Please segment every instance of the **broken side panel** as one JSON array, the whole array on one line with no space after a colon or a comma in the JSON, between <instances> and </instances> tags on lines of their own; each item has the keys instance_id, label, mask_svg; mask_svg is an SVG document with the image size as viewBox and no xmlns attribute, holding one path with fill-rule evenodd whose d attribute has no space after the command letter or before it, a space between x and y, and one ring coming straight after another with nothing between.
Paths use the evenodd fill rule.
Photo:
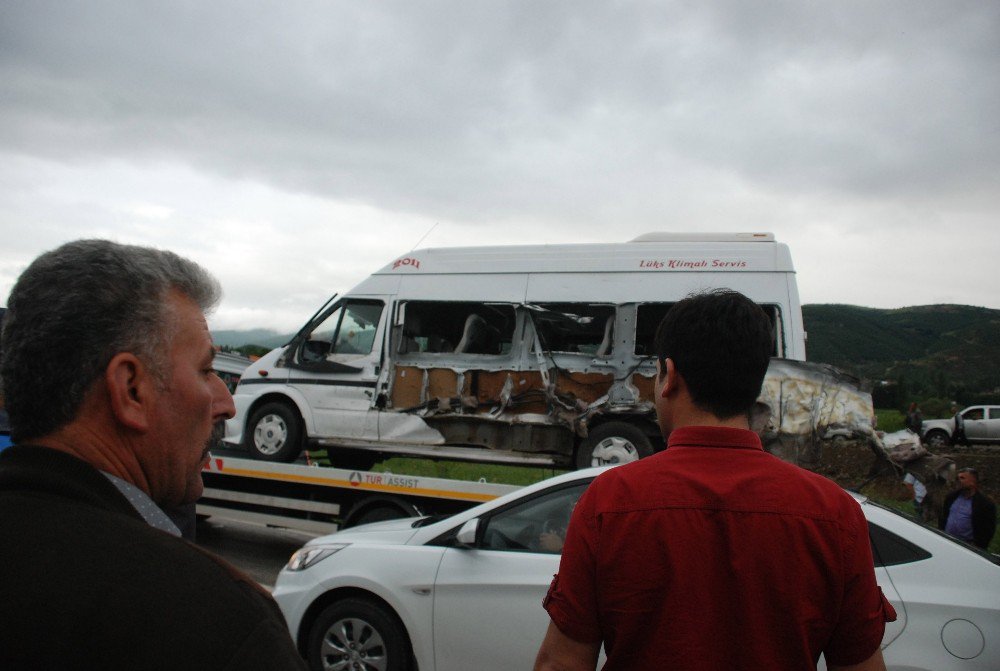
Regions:
<instances>
[{"instance_id":1,"label":"broken side panel","mask_svg":"<svg viewBox=\"0 0 1000 671\"><path fill-rule=\"evenodd\" d=\"M576 437L586 435L587 410L606 403L609 389L615 388L616 366L605 363L599 368L592 365L595 361L608 361L614 343L616 306L606 304L542 303L535 305L437 301L409 301L401 306L397 320L395 354L385 409L387 413L404 413L422 418L428 425L445 434L445 442L502 450L555 451L571 456Z\"/></svg>"},{"instance_id":2,"label":"broken side panel","mask_svg":"<svg viewBox=\"0 0 1000 671\"><path fill-rule=\"evenodd\" d=\"M549 424L563 427L571 436L576 434L575 422L589 406L606 395L614 380L610 373L575 373L568 371L553 371L548 385L538 371L525 371L436 368L397 365L392 390L391 405L395 412L409 413L424 418L429 425L437 426L444 417L463 417L467 425L477 422L506 425L515 424ZM492 436L487 444L467 439L462 443L498 449L513 449Z\"/></svg>"},{"instance_id":3,"label":"broken side panel","mask_svg":"<svg viewBox=\"0 0 1000 671\"><path fill-rule=\"evenodd\" d=\"M653 355L656 328L672 303L634 303L617 306L597 303L542 302L526 305L469 302L415 301L406 302L398 327L386 414L402 414L421 421L416 426L429 428L448 445L481 447L495 450L571 454L576 440L587 437L590 425L613 417L655 432L655 369ZM807 467L818 464L821 437L833 428L867 440L873 437L871 396L860 389L856 380L828 366L775 358L771 363L761 392L757 425L768 450L785 459ZM777 306L764 306L776 328L780 328L782 314ZM392 438L405 439L395 430Z\"/></svg>"},{"instance_id":4,"label":"broken side panel","mask_svg":"<svg viewBox=\"0 0 1000 671\"><path fill-rule=\"evenodd\" d=\"M782 359L772 359L761 391L760 404L767 406L766 417L759 420L761 436L767 450L788 461L810 469L820 465L823 443L822 438L834 429L849 437L862 440L874 446L878 443L874 431L874 413L871 395L860 388L859 380L828 365Z\"/></svg>"}]
</instances>

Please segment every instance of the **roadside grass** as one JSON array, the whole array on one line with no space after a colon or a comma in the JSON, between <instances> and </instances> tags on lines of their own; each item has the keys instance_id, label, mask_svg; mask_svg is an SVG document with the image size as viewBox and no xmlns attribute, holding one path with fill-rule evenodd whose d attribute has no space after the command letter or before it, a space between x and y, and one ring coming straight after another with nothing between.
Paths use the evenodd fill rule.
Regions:
<instances>
[{"instance_id":1,"label":"roadside grass","mask_svg":"<svg viewBox=\"0 0 1000 671\"><path fill-rule=\"evenodd\" d=\"M894 409L876 409L877 424L876 429L883 432L890 433L904 429L905 416L901 411Z\"/></svg>"}]
</instances>

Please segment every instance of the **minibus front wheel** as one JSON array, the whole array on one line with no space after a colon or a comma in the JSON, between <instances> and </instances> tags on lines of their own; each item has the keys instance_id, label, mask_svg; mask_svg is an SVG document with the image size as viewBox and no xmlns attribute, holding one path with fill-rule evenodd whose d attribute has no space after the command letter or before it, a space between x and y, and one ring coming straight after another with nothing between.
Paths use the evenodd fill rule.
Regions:
<instances>
[{"instance_id":1,"label":"minibus front wheel","mask_svg":"<svg viewBox=\"0 0 1000 671\"><path fill-rule=\"evenodd\" d=\"M247 447L254 458L267 461L282 462L293 462L302 450L302 423L297 411L288 404L280 401L273 401L261 405L252 415L246 429Z\"/></svg>"}]
</instances>

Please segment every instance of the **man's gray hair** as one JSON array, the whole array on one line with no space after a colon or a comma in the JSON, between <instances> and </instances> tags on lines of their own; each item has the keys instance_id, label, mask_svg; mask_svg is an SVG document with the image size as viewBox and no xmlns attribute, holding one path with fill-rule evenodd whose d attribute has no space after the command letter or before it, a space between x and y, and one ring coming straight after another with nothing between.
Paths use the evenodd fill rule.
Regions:
<instances>
[{"instance_id":1,"label":"man's gray hair","mask_svg":"<svg viewBox=\"0 0 1000 671\"><path fill-rule=\"evenodd\" d=\"M73 241L38 257L20 276L9 297L0 346L0 377L14 442L25 442L48 435L74 419L88 390L118 353L131 352L149 366L162 383L170 378L166 363L169 345L177 328L166 302L169 292L176 291L196 302L205 313L216 305L222 293L218 281L199 265L168 251L98 240Z\"/></svg>"}]
</instances>

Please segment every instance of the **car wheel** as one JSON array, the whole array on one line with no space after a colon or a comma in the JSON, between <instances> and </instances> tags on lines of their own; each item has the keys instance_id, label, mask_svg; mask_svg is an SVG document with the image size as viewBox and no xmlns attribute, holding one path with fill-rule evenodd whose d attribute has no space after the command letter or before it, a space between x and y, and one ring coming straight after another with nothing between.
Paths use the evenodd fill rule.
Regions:
<instances>
[{"instance_id":1,"label":"car wheel","mask_svg":"<svg viewBox=\"0 0 1000 671\"><path fill-rule=\"evenodd\" d=\"M933 430L924 437L924 442L929 448L936 449L947 447L950 442L949 438L946 432L939 430Z\"/></svg>"},{"instance_id":2,"label":"car wheel","mask_svg":"<svg viewBox=\"0 0 1000 671\"><path fill-rule=\"evenodd\" d=\"M577 468L625 463L631 462L653 454L652 443L647 435L635 425L619 421L612 421L600 425L592 429L587 438L582 441L577 450L576 461Z\"/></svg>"},{"instance_id":3,"label":"car wheel","mask_svg":"<svg viewBox=\"0 0 1000 671\"><path fill-rule=\"evenodd\" d=\"M285 462L292 462L298 457L302 447L301 432L301 422L297 412L284 402L271 402L263 405L254 412L247 425L246 436L246 446L254 458L268 461Z\"/></svg>"},{"instance_id":4,"label":"car wheel","mask_svg":"<svg viewBox=\"0 0 1000 671\"><path fill-rule=\"evenodd\" d=\"M333 603L320 614L310 631L307 653L308 662L312 671L409 671L411 667L410 645L404 629L393 613L383 606L371 600L358 598L351 598Z\"/></svg>"}]
</instances>

